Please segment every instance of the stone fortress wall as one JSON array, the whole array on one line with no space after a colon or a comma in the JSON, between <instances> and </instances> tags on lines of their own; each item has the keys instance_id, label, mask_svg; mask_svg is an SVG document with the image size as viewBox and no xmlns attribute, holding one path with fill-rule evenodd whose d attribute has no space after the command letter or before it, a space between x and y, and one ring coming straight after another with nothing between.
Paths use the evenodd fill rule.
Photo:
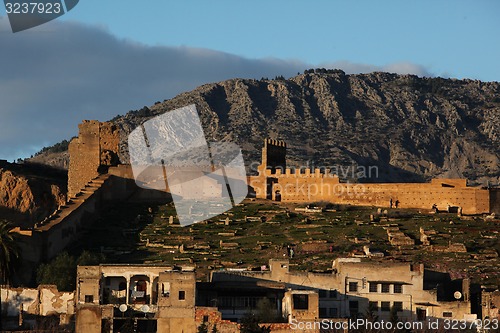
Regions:
<instances>
[{"instance_id":1,"label":"stone fortress wall","mask_svg":"<svg viewBox=\"0 0 500 333\"><path fill-rule=\"evenodd\" d=\"M118 152L120 139L118 128L114 124L107 122L102 123L94 120L89 121L85 120L79 126L79 136L71 141L69 146L70 162L68 172L68 197L75 197L85 186L91 180L99 176L101 167L116 165L118 162Z\"/></svg>"},{"instance_id":2,"label":"stone fortress wall","mask_svg":"<svg viewBox=\"0 0 500 333\"><path fill-rule=\"evenodd\" d=\"M489 195L495 191L476 187L467 187L467 179L432 179L430 183L341 183L337 175L331 174L329 169L308 169L302 170L287 168L283 158L283 151L286 151L286 143L279 141L266 139L264 142L262 163L258 168L259 175L248 177L249 184L254 191L257 198L264 198L287 202L309 202L326 201L334 203L367 206L389 207L391 199L394 206L398 201L398 208L406 208L429 209L436 205L439 210L446 210L450 207L455 207L465 214L479 214L491 212L494 207L498 207L498 195Z\"/></svg>"},{"instance_id":3,"label":"stone fortress wall","mask_svg":"<svg viewBox=\"0 0 500 333\"><path fill-rule=\"evenodd\" d=\"M79 126L79 136L71 141L69 148L70 156L70 163L68 173L68 200L66 204L58 208L51 216L35 224L34 228L26 230L19 228L14 229L19 234L23 263L20 278L25 284L32 280L32 275L39 263L53 258L78 238L82 230L98 216L104 202L108 201L131 200L141 201L156 200L168 200L168 195L163 192L142 190L135 185L132 171L130 165L118 165L119 131L114 124L107 122L103 123L92 120L82 122Z\"/></svg>"}]
</instances>

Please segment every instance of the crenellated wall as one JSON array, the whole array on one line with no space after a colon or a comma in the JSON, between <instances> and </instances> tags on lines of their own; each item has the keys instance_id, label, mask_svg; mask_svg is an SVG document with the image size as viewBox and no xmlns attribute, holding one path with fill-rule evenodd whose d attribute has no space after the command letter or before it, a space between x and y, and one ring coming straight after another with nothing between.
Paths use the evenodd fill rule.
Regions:
<instances>
[{"instance_id":1,"label":"crenellated wall","mask_svg":"<svg viewBox=\"0 0 500 333\"><path fill-rule=\"evenodd\" d=\"M398 208L406 208L429 209L436 205L439 210L446 210L450 207L459 207L464 214L478 214L490 212L497 204L498 199L492 195L490 199L490 190L474 187L467 187L467 179L432 179L430 183L340 183L338 176L333 174L329 170L311 169L300 170L288 168L281 169L277 168L273 169L268 167L268 160L262 162L259 168L259 175L247 177L249 184L254 191L257 198L269 199L286 202L306 202L325 201L342 204L369 206L390 207L391 199L394 207L398 202ZM268 155L265 151L270 147L266 139L263 151L263 158ZM278 141L281 148L286 150L286 145Z\"/></svg>"}]
</instances>

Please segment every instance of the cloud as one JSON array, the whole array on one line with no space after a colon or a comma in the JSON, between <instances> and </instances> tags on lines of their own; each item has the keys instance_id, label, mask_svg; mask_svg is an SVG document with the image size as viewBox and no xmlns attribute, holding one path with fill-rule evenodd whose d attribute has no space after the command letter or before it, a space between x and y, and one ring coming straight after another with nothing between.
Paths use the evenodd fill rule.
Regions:
<instances>
[{"instance_id":1,"label":"cloud","mask_svg":"<svg viewBox=\"0 0 500 333\"><path fill-rule=\"evenodd\" d=\"M251 78L272 77L277 75L292 76L308 68L317 67L300 61L270 58L262 59L251 59L212 50L186 47L148 46L136 42L118 39L103 29L71 22L57 21L19 33L12 34L6 17L0 17L0 44L2 48L0 59L0 158L12 160L18 157L26 157L44 147L77 134L77 124L84 119L108 120L118 114L123 114L132 109L137 109L190 90L202 84L237 77ZM375 70L385 70L375 66L354 64L347 62L336 62L327 67L344 69L348 72L369 72ZM411 71L415 74L422 74L424 69L410 64L393 64L394 71Z\"/></svg>"}]
</instances>

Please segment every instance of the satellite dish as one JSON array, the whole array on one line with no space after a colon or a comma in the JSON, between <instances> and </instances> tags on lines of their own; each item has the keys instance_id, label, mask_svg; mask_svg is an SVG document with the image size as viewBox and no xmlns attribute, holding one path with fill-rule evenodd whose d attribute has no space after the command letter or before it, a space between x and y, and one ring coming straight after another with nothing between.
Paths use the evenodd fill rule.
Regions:
<instances>
[{"instance_id":1,"label":"satellite dish","mask_svg":"<svg viewBox=\"0 0 500 333\"><path fill-rule=\"evenodd\" d=\"M456 300L460 300L458 299L462 298L462 293L460 291L456 291L454 294L454 297Z\"/></svg>"},{"instance_id":2,"label":"satellite dish","mask_svg":"<svg viewBox=\"0 0 500 333\"><path fill-rule=\"evenodd\" d=\"M143 305L140 309L141 311L145 313L149 312L150 308L148 305Z\"/></svg>"},{"instance_id":3,"label":"satellite dish","mask_svg":"<svg viewBox=\"0 0 500 333\"><path fill-rule=\"evenodd\" d=\"M126 312L128 308L126 304L122 304L119 306L119 310L123 313Z\"/></svg>"}]
</instances>

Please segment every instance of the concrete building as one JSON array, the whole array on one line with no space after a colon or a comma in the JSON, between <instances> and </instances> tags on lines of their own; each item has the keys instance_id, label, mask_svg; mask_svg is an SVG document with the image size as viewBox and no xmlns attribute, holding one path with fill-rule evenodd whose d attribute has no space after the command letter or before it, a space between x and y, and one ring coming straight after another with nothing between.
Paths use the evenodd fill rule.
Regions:
<instances>
[{"instance_id":1,"label":"concrete building","mask_svg":"<svg viewBox=\"0 0 500 333\"><path fill-rule=\"evenodd\" d=\"M76 331L88 333L105 331L110 332L118 332L125 327L131 326L141 332L160 332L171 333L196 331L195 316L195 274L193 270L183 271L175 271L170 267L139 265L101 265L99 266L79 266L77 276Z\"/></svg>"},{"instance_id":2,"label":"concrete building","mask_svg":"<svg viewBox=\"0 0 500 333\"><path fill-rule=\"evenodd\" d=\"M326 318L352 318L369 317L387 320L391 319L391 310L395 312L398 319L410 321L433 319L447 319L474 320L477 316L471 313L471 306L468 280L451 280L448 274L429 271L424 269L423 264L416 265L383 261L363 261L359 258L339 258L333 262L332 273L290 272L288 260L270 260L270 270L257 272L247 271L214 271L211 275L211 281L217 283L249 283L253 281L275 281L285 284L287 301L283 303L283 315L287 317L289 322L306 318L310 320L320 320ZM298 295L298 291L302 291L303 304L309 304L307 316L300 312L288 311L292 308L290 298ZM310 308L310 304L317 304L318 308L314 311Z\"/></svg>"},{"instance_id":3,"label":"concrete building","mask_svg":"<svg viewBox=\"0 0 500 333\"><path fill-rule=\"evenodd\" d=\"M270 260L268 269L258 271L240 270L212 271L209 282L196 282L193 266L175 269L171 266L139 265L78 266L76 291L71 293L61 293L49 286L41 286L37 289L1 289L2 318L9 318L14 328L17 319L30 314L34 318L55 315L58 322L64 324L72 324L74 315L76 333L119 332L131 329L138 332L195 333L203 322L211 329L215 324L220 333L238 333L240 329L239 321L250 312L265 314L270 323L261 325L271 326L273 332L319 332L317 324L323 321L340 322L362 318L387 321L396 318L400 321L417 322L446 319L465 320L471 322L477 319L498 318L498 291L484 292L478 314L471 312L471 300L470 287L468 279L452 279L449 274L424 269L424 265L353 258L339 258L334 261L331 270L323 273L291 271L289 260Z\"/></svg>"},{"instance_id":4,"label":"concrete building","mask_svg":"<svg viewBox=\"0 0 500 333\"><path fill-rule=\"evenodd\" d=\"M76 307L76 332L89 333L96 332L120 332L130 328L138 332L195 333L203 322L211 329L215 324L219 333L237 333L241 330L237 321L250 311L255 309L259 300L270 299L273 304L280 304L280 309L276 314L287 313L306 321L312 321L318 317L318 297L314 291L284 291L284 285L262 280L253 285L242 283L237 286L228 283L222 286L216 284L196 283L194 270L190 268L173 270L171 266L127 265L102 265L98 266L79 266L77 274ZM263 324L272 327L273 332L291 332L290 325L286 323ZM303 330L294 330L294 332L306 332Z\"/></svg>"}]
</instances>

